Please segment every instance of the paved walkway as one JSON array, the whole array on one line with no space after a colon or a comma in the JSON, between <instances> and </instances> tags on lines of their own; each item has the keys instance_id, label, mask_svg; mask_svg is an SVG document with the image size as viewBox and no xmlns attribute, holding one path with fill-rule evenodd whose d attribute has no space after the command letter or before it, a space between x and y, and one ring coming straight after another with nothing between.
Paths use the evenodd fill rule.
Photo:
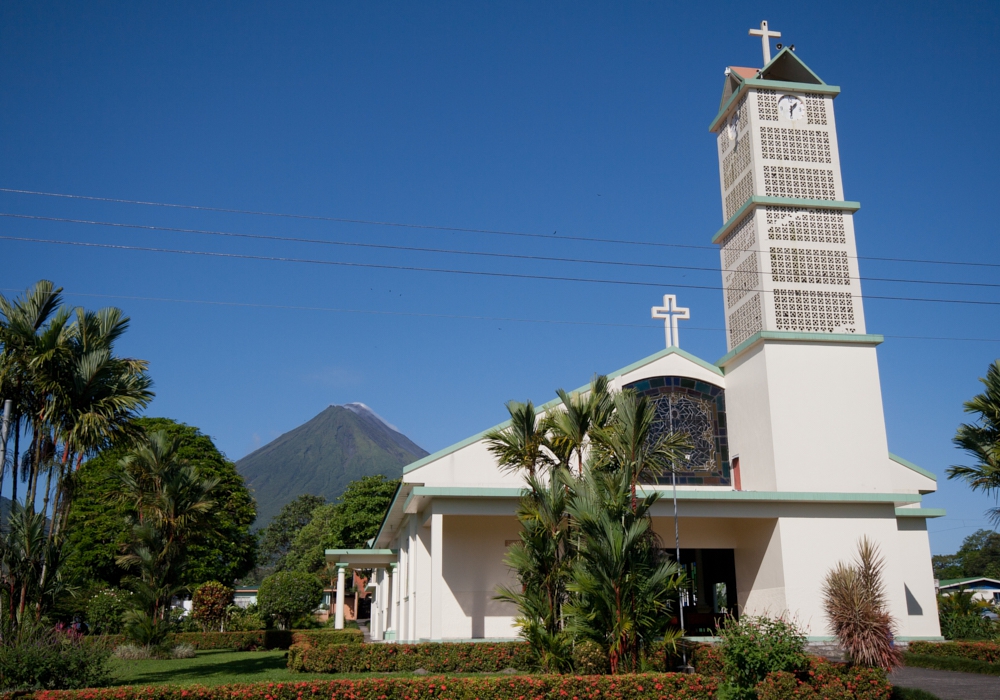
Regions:
<instances>
[{"instance_id":1,"label":"paved walkway","mask_svg":"<svg viewBox=\"0 0 1000 700\"><path fill-rule=\"evenodd\" d=\"M891 674L890 679L893 684L904 687L918 688L934 694L942 700L998 700L1000 696L1000 677L979 674L910 667L901 667Z\"/></svg>"}]
</instances>

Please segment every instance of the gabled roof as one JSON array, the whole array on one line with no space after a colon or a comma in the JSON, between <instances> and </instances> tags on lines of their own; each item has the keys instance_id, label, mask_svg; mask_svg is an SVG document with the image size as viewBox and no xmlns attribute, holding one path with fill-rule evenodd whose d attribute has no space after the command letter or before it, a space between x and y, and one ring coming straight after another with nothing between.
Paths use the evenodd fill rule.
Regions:
<instances>
[{"instance_id":1,"label":"gabled roof","mask_svg":"<svg viewBox=\"0 0 1000 700\"><path fill-rule=\"evenodd\" d=\"M609 380L619 377L669 355L675 354L721 377L724 376L724 371L718 367L677 347L669 347L641 360L606 375ZM508 420L429 455L404 467L403 472L405 474L438 460L443 457L484 438L487 433L493 430L506 428L511 424ZM562 402L558 397L536 407L536 414L541 414L557 406ZM587 384L570 393L582 393L588 391L591 385Z\"/></svg>"},{"instance_id":2,"label":"gabled roof","mask_svg":"<svg viewBox=\"0 0 1000 700\"><path fill-rule=\"evenodd\" d=\"M825 85L825 82L821 79L800 59L787 47L781 50L760 72L759 79L763 80L809 84Z\"/></svg>"},{"instance_id":3,"label":"gabled roof","mask_svg":"<svg viewBox=\"0 0 1000 700\"><path fill-rule=\"evenodd\" d=\"M962 587L968 587L972 584L978 583L991 585L993 587L1000 588L1000 580L984 577L966 577L968 578L946 579L938 581L938 588Z\"/></svg>"}]
</instances>

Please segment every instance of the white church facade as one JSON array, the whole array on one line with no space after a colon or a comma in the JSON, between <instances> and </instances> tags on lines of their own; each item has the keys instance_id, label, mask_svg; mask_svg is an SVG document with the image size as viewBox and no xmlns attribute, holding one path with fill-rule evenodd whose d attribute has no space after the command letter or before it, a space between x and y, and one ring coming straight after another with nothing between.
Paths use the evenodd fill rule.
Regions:
<instances>
[{"instance_id":1,"label":"white church facade","mask_svg":"<svg viewBox=\"0 0 1000 700\"><path fill-rule=\"evenodd\" d=\"M709 127L717 139L724 223L712 239L720 248L728 352L712 364L678 348L676 320L687 316L669 296L653 317L665 318L668 348L608 375L612 390L632 388L655 401L660 429L688 432L695 446L686 472L677 474L681 563L692 578L694 589L685 609L686 628L690 636L708 636L724 613L792 615L814 641L833 639L822 608L821 583L832 566L854 557L859 539L866 534L884 553L887 591L901 640L940 639L926 520L945 513L922 507L922 496L936 490L935 475L888 451L876 353L883 337L866 332L852 217L861 205L844 198L833 105L840 89L823 82L787 47L771 60L767 24L761 28L765 49L764 69L728 67L720 110ZM498 586L517 581L504 562L506 548L520 537L515 511L522 488L521 475L499 470L482 432L407 466L399 489L369 550L327 550L327 560L341 568L374 568L371 634L376 639L400 641L514 639L516 609L494 599ZM653 512L654 529L672 548L674 528L670 481L643 486L664 492ZM559 410L555 400L538 411Z\"/></svg>"}]
</instances>

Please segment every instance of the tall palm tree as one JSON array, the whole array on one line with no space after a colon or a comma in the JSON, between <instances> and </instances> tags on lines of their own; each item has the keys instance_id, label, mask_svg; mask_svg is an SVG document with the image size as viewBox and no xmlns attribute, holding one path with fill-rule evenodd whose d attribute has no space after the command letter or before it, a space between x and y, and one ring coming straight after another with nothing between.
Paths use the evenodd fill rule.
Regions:
<instances>
[{"instance_id":1,"label":"tall palm tree","mask_svg":"<svg viewBox=\"0 0 1000 700\"><path fill-rule=\"evenodd\" d=\"M217 505L213 494L219 480L202 478L197 468L189 464L179 456L180 440L171 437L163 430L149 435L146 441L121 460L119 478L122 488L118 498L136 511L131 550L117 559L118 565L138 572L132 581L133 587L147 608L134 620L136 629L156 630L155 620L165 620L171 597L179 591L179 578L184 565L187 544L193 533L203 533L208 516Z\"/></svg>"},{"instance_id":2,"label":"tall palm tree","mask_svg":"<svg viewBox=\"0 0 1000 700\"><path fill-rule=\"evenodd\" d=\"M538 419L534 405L529 401L525 403L511 401L505 404L510 416L509 426L492 429L484 436L489 450L497 459L499 466L503 469L515 471L523 470L532 475L553 464L553 453L548 441L545 423Z\"/></svg>"},{"instance_id":3,"label":"tall palm tree","mask_svg":"<svg viewBox=\"0 0 1000 700\"><path fill-rule=\"evenodd\" d=\"M996 360L988 369L987 376L980 379L986 390L964 404L964 411L977 417L976 423L960 425L953 442L976 460L973 466L952 466L947 471L948 479L964 479L973 490L993 495L1000 492L1000 360ZM992 508L987 511L995 525L1000 523L1000 508Z\"/></svg>"},{"instance_id":4,"label":"tall palm tree","mask_svg":"<svg viewBox=\"0 0 1000 700\"><path fill-rule=\"evenodd\" d=\"M551 434L551 444L559 459L569 466L575 455L577 464L576 474L582 477L586 450L591 429L605 427L613 414L614 404L608 389L608 379L604 376L598 376L592 380L589 392L584 396L570 394L561 389L556 392L563 405L551 411L546 418L546 426Z\"/></svg>"},{"instance_id":5,"label":"tall palm tree","mask_svg":"<svg viewBox=\"0 0 1000 700\"><path fill-rule=\"evenodd\" d=\"M637 486L641 480L654 481L675 464L680 463L689 447L689 441L686 435L678 433L670 433L658 436L654 435L655 408L648 398L628 389L614 395L614 413L607 425L594 428L591 433L593 444L592 468L624 473L629 483L633 510L638 507Z\"/></svg>"},{"instance_id":6,"label":"tall palm tree","mask_svg":"<svg viewBox=\"0 0 1000 700\"><path fill-rule=\"evenodd\" d=\"M652 491L636 503L632 473L627 467L607 470L589 469L567 509L572 516L580 537L580 542L567 587L571 595L566 607L569 632L576 638L590 639L608 650L612 673L639 671L644 651L656 638L675 643L681 633L669 627L671 612L683 576L678 565L663 555L651 524L650 509L658 499L658 493ZM613 421L608 430L614 432L622 428L622 423Z\"/></svg>"}]
</instances>

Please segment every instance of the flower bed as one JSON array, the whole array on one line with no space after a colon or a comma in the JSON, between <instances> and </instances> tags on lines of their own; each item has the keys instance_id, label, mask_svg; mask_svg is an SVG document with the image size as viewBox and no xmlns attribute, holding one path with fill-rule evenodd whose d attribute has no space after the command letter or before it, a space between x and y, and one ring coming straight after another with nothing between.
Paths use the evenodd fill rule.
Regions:
<instances>
[{"instance_id":1,"label":"flower bed","mask_svg":"<svg viewBox=\"0 0 1000 700\"><path fill-rule=\"evenodd\" d=\"M233 649L237 651L278 650L287 649L294 644L309 643L318 647L324 647L340 644L352 644L361 645L363 641L363 633L355 628L343 630L315 630L293 631L273 630L191 633L179 633L170 635L169 641L175 644L187 643L199 650ZM123 635L97 635L84 638L88 643L97 644L112 649L127 642Z\"/></svg>"},{"instance_id":2,"label":"flower bed","mask_svg":"<svg viewBox=\"0 0 1000 700\"><path fill-rule=\"evenodd\" d=\"M621 700L713 700L717 690L716 682L694 674L642 674L622 676L558 676L428 677L376 677L357 680L339 680L292 683L267 683L206 687L149 686L66 691L41 691L34 694L34 700L418 700L434 698L453 700L570 700L574 699L599 700L604 698Z\"/></svg>"},{"instance_id":3,"label":"flower bed","mask_svg":"<svg viewBox=\"0 0 1000 700\"><path fill-rule=\"evenodd\" d=\"M421 668L434 673L453 672L498 672L510 668L523 671L532 670L533 660L529 645L521 642L485 643L437 643L357 645L347 644L320 646L307 642L293 644L289 650L288 667L291 671L321 673L353 673L411 671Z\"/></svg>"},{"instance_id":4,"label":"flower bed","mask_svg":"<svg viewBox=\"0 0 1000 700\"><path fill-rule=\"evenodd\" d=\"M893 689L884 672L878 669L835 664L813 657L810 670L800 673L772 672L757 687L757 700L818 700L828 698L835 698L847 700L888 700L892 697Z\"/></svg>"},{"instance_id":5,"label":"flower bed","mask_svg":"<svg viewBox=\"0 0 1000 700\"><path fill-rule=\"evenodd\" d=\"M957 657L990 663L1000 663L1000 643L994 642L950 642L938 643L922 641L910 642L907 649L909 653L925 656L936 656Z\"/></svg>"}]
</instances>

